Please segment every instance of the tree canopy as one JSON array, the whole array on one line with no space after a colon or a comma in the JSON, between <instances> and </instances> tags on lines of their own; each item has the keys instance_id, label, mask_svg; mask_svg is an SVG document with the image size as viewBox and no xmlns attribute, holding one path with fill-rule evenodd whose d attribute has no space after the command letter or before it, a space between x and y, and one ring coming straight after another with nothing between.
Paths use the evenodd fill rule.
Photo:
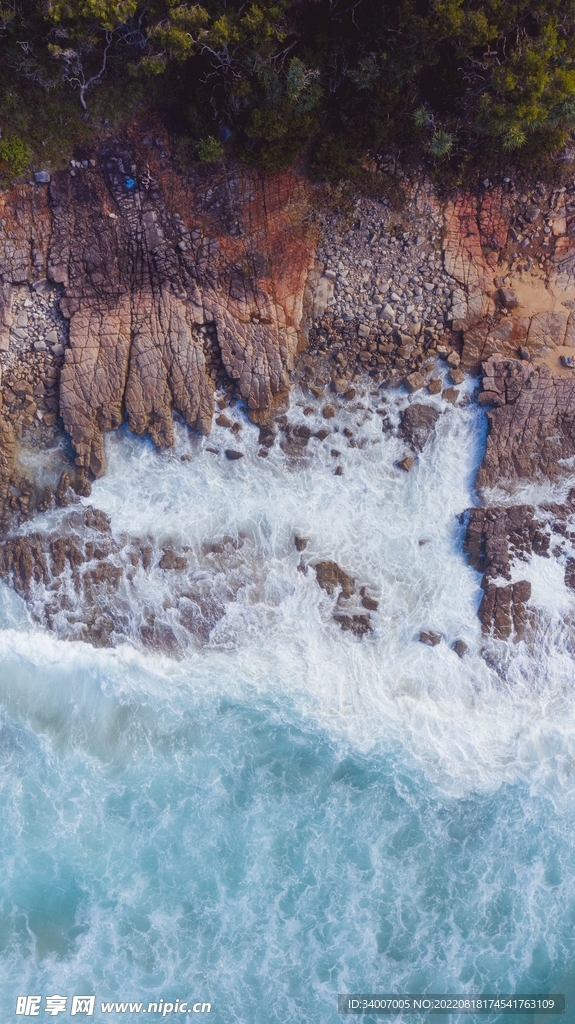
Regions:
<instances>
[{"instance_id":1,"label":"tree canopy","mask_svg":"<svg viewBox=\"0 0 575 1024\"><path fill-rule=\"evenodd\" d=\"M519 159L536 162L565 145L575 127L575 0L203 0L197 3L175 0L0 0L1 75L12 104L0 106L0 129L9 135L10 113L20 103L75 103L88 114L99 90L114 90L123 95L143 95L162 110L198 158L213 159L227 143L242 158L264 168L282 167L304 154L317 177L334 178L351 175L367 151L378 154L391 147L455 166Z\"/></svg>"}]
</instances>

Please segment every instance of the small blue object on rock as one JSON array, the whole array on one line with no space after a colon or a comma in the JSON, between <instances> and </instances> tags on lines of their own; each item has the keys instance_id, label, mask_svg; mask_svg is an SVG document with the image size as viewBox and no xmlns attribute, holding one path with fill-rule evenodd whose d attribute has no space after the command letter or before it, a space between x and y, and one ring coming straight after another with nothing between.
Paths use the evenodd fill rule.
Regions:
<instances>
[{"instance_id":1,"label":"small blue object on rock","mask_svg":"<svg viewBox=\"0 0 575 1024\"><path fill-rule=\"evenodd\" d=\"M46 184L50 182L51 178L50 173L46 171L37 171L34 176L36 184Z\"/></svg>"},{"instance_id":2,"label":"small blue object on rock","mask_svg":"<svg viewBox=\"0 0 575 1024\"><path fill-rule=\"evenodd\" d=\"M561 358L561 362L564 367L575 368L575 362L572 356L563 355Z\"/></svg>"},{"instance_id":3,"label":"small blue object on rock","mask_svg":"<svg viewBox=\"0 0 575 1024\"><path fill-rule=\"evenodd\" d=\"M130 177L128 177L125 181L125 185L127 189L131 190L135 188L136 183L134 178Z\"/></svg>"}]
</instances>

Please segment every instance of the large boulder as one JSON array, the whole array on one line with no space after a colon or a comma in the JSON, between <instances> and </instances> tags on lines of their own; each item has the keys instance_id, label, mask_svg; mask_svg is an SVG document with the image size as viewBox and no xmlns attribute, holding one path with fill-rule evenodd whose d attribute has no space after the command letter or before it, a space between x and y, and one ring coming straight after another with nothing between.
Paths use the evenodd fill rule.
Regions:
<instances>
[{"instance_id":1,"label":"large boulder","mask_svg":"<svg viewBox=\"0 0 575 1024\"><path fill-rule=\"evenodd\" d=\"M399 433L415 450L422 451L429 438L433 432L440 415L439 411L434 406L415 403L408 406L401 414Z\"/></svg>"}]
</instances>

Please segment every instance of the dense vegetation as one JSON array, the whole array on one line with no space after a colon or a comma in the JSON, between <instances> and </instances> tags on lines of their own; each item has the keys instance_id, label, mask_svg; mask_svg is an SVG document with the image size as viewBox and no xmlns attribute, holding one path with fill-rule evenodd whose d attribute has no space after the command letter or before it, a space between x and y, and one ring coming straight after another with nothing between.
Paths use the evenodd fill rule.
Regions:
<instances>
[{"instance_id":1,"label":"dense vegetation","mask_svg":"<svg viewBox=\"0 0 575 1024\"><path fill-rule=\"evenodd\" d=\"M32 149L44 146L52 161L97 120L127 117L142 101L159 109L179 138L180 159L217 159L225 146L261 168L277 168L304 155L314 176L331 180L355 175L366 153L401 152L403 159L426 160L448 172L521 163L537 167L567 145L575 128L575 0L201 0L0 0L0 129L0 171L9 176L24 170Z\"/></svg>"}]
</instances>

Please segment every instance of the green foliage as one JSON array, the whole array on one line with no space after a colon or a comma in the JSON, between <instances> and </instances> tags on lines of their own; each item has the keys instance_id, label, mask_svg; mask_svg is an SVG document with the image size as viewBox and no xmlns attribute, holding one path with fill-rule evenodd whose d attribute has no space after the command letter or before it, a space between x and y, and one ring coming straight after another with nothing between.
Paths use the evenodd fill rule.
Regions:
<instances>
[{"instance_id":1,"label":"green foliage","mask_svg":"<svg viewBox=\"0 0 575 1024\"><path fill-rule=\"evenodd\" d=\"M200 141L197 147L197 152L199 160L205 163L214 162L222 158L222 148L217 139L213 136L208 136L207 138Z\"/></svg>"},{"instance_id":2,"label":"green foliage","mask_svg":"<svg viewBox=\"0 0 575 1024\"><path fill-rule=\"evenodd\" d=\"M338 0L337 11L328 0L0 0L0 117L4 108L13 111L3 127L23 139L19 121L25 120L34 152L41 129L34 128L32 112L45 121L74 103L90 116L103 109L103 97L114 107L127 106L143 93L192 144L198 159L219 159L222 152L216 138L223 124L231 133L230 144L238 155L263 169L275 169L306 155L313 174L331 181L359 179L366 152L395 151L458 177L472 167L511 161L538 167L575 132L575 0ZM1 89L17 98L3 103ZM78 121L69 135L82 133Z\"/></svg>"},{"instance_id":3,"label":"green foliage","mask_svg":"<svg viewBox=\"0 0 575 1024\"><path fill-rule=\"evenodd\" d=\"M205 28L210 19L207 11L199 5L180 4L169 8L168 18L151 27L148 34L151 40L161 47L163 51L161 55L154 54L146 58L149 70L152 62L156 61L156 68L162 69L162 60L167 52L177 62L183 62L195 52L202 37L206 35Z\"/></svg>"},{"instance_id":4,"label":"green foliage","mask_svg":"<svg viewBox=\"0 0 575 1024\"><path fill-rule=\"evenodd\" d=\"M510 151L525 145L527 138L526 132L520 127L516 125L511 125L503 137L502 141L503 149L506 151Z\"/></svg>"},{"instance_id":5,"label":"green foliage","mask_svg":"<svg viewBox=\"0 0 575 1024\"><path fill-rule=\"evenodd\" d=\"M453 149L455 138L444 130L440 129L434 132L428 144L429 151L435 158L442 159L449 155Z\"/></svg>"},{"instance_id":6,"label":"green foliage","mask_svg":"<svg viewBox=\"0 0 575 1024\"><path fill-rule=\"evenodd\" d=\"M0 140L0 174L11 179L21 174L27 168L30 158L30 152L24 140L16 136L8 136Z\"/></svg>"},{"instance_id":7,"label":"green foliage","mask_svg":"<svg viewBox=\"0 0 575 1024\"><path fill-rule=\"evenodd\" d=\"M413 118L416 129L421 130L429 126L429 114L427 108L424 106L420 106L413 114Z\"/></svg>"}]
</instances>

